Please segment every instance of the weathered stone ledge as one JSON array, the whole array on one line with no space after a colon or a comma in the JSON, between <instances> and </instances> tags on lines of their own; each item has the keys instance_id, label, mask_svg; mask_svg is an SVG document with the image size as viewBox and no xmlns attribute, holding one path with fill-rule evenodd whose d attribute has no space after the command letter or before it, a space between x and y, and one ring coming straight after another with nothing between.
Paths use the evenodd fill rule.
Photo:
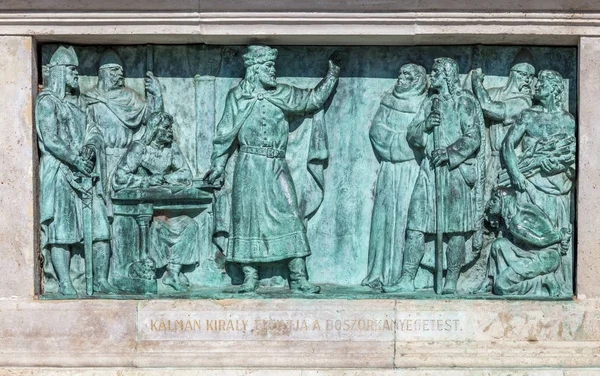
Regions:
<instances>
[{"instance_id":1,"label":"weathered stone ledge","mask_svg":"<svg viewBox=\"0 0 600 376\"><path fill-rule=\"evenodd\" d=\"M0 301L0 320L3 339L0 343L0 367L107 367L228 367L301 369L339 367L387 369L433 367L496 368L542 367L567 368L600 367L600 300L582 300L567 302L374 300L362 301L332 300L232 300L214 301L201 300L111 301L107 300L67 301L38 301L12 300Z\"/></svg>"}]
</instances>

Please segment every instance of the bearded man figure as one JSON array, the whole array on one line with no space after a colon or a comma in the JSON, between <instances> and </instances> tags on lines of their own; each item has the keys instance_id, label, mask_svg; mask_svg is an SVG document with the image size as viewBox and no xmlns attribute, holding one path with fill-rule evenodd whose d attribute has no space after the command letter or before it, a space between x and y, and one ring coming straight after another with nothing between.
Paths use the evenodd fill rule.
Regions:
<instances>
[{"instance_id":1,"label":"bearded man figure","mask_svg":"<svg viewBox=\"0 0 600 376\"><path fill-rule=\"evenodd\" d=\"M500 153L504 139L510 127L522 111L532 106L533 86L535 75L535 69L533 63L533 57L528 50L524 49L513 59L506 86L487 89L483 86L484 76L480 69L471 72L473 92L481 104L489 134L487 138L486 147L487 156L486 161L486 168L485 201L489 201L492 190L497 186L498 175L501 170L501 162Z\"/></svg>"},{"instance_id":2,"label":"bearded man figure","mask_svg":"<svg viewBox=\"0 0 600 376\"><path fill-rule=\"evenodd\" d=\"M123 64L118 54L113 50L108 50L102 55L99 63L98 80L98 85L83 95L88 104L88 118L97 125L104 136L107 159L107 182L127 148L133 140L134 136L147 121L152 113L163 110L163 103L160 86L157 79L153 76L151 72L147 72L145 83L147 101L145 100L134 90L125 86Z\"/></svg>"},{"instance_id":3,"label":"bearded man figure","mask_svg":"<svg viewBox=\"0 0 600 376\"><path fill-rule=\"evenodd\" d=\"M436 58L431 73L431 87L436 93L428 97L408 128L407 141L416 149L422 150L425 154L411 199L408 214L405 251L401 277L397 284L384 288L384 292L414 292L414 278L425 252L425 241L432 241L436 232L445 234L447 267L447 272L442 293L451 295L456 292L459 275L465 261L466 249L466 242L473 234L482 213L478 213L476 184L481 180L482 170L478 159L483 135L483 115L478 101L470 92L460 90L459 71L458 64L451 58ZM442 209L441 223L436 222L437 212Z\"/></svg>"},{"instance_id":4,"label":"bearded man figure","mask_svg":"<svg viewBox=\"0 0 600 376\"><path fill-rule=\"evenodd\" d=\"M35 117L40 153L40 215L42 234L42 247L49 250L53 267L59 281L59 292L64 295L73 295L77 293L72 283L70 272L71 252L83 246L84 233L83 212L83 196L91 193L93 266L93 292L115 293L119 291L108 283L110 248L110 229L106 210L105 195L101 185L97 180L91 192L87 192L82 183L82 178L98 172L99 167L96 161L101 159L103 154L103 137L93 123L86 123L85 103L79 98L78 70L78 59L72 47L68 48L60 46L51 58L48 68L45 86L36 99Z\"/></svg>"},{"instance_id":5,"label":"bearded man figure","mask_svg":"<svg viewBox=\"0 0 600 376\"><path fill-rule=\"evenodd\" d=\"M174 139L172 126L173 118L170 114L162 112L155 112L148 121L147 129L142 139L131 144L116 170L112 182L114 192L127 188L138 188L180 186L190 186L192 182L192 173L178 144ZM183 265L194 265L199 262L200 246L198 239L199 225L188 215L154 217L150 228L149 251L148 257L156 268L166 268L166 272L162 279L162 283L171 287L178 291L185 291L189 285L189 281L181 271Z\"/></svg>"},{"instance_id":6,"label":"bearded man figure","mask_svg":"<svg viewBox=\"0 0 600 376\"><path fill-rule=\"evenodd\" d=\"M397 282L400 277L404 247L408 207L419 170L419 160L422 154L417 151L417 156L406 140L408 126L413 119L426 96L427 90L427 75L424 67L414 64L406 64L401 67L397 82L392 92L384 96L372 124L369 135L376 154L381 163L378 174L372 218L369 252L368 274L361 284L377 289Z\"/></svg>"},{"instance_id":7,"label":"bearded man figure","mask_svg":"<svg viewBox=\"0 0 600 376\"><path fill-rule=\"evenodd\" d=\"M119 162L132 142L142 136L143 132L142 128L147 122L151 114L163 110L163 103L159 81L148 71L145 80L146 101L131 88L125 86L124 72L122 60L114 50L108 50L100 57L97 86L82 95L88 104L87 116L88 122L96 124L105 141L105 158L98 161L100 168L101 179L109 198L113 192L110 182ZM132 261L129 250L134 247L137 239L135 234L130 237L114 237L112 243L115 256L114 275L125 275L128 264ZM125 217L117 217L111 224L113 234L126 233L136 233L137 224L133 218ZM108 215L112 218L112 202L108 199Z\"/></svg>"},{"instance_id":8,"label":"bearded man figure","mask_svg":"<svg viewBox=\"0 0 600 376\"><path fill-rule=\"evenodd\" d=\"M285 158L289 131L288 115L313 113L322 108L333 90L338 78L340 68L330 60L327 75L314 89L302 89L277 83L275 73L276 49L259 45L249 47L243 56L247 76L227 94L223 116L217 127L216 136L213 142L212 166L204 178L211 184L222 179L229 157L235 150L239 150L233 175L231 202L231 224L227 255L229 261L241 264L244 272L244 282L238 291L242 293L255 291L258 287L258 277L257 264L286 260L290 273L290 288L294 291L317 294L321 289L308 281L305 259L311 253L302 216L299 210L294 182Z\"/></svg>"}]
</instances>

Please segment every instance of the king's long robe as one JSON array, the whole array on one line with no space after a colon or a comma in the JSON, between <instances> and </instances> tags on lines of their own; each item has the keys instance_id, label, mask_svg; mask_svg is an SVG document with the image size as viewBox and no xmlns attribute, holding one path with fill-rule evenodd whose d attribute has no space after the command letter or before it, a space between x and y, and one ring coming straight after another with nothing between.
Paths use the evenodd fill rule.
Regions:
<instances>
[{"instance_id":1,"label":"king's long robe","mask_svg":"<svg viewBox=\"0 0 600 376\"><path fill-rule=\"evenodd\" d=\"M213 144L213 166L224 168L230 155L238 148L237 158L233 174L229 236L227 255L228 260L241 263L270 262L311 255L302 214L299 209L295 187L285 156L288 141L289 125L287 116L293 114L306 114L322 109L338 78L328 75L323 82L314 89L301 89L279 83L274 89L259 93L252 90L249 83L244 80L227 94L223 116L217 127L217 134Z\"/></svg>"}]
</instances>

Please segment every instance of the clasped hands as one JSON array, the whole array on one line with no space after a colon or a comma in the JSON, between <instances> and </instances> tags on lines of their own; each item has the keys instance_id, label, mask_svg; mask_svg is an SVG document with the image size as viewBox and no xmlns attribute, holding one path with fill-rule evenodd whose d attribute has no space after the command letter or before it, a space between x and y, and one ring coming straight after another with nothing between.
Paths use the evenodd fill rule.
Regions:
<instances>
[{"instance_id":1,"label":"clasped hands","mask_svg":"<svg viewBox=\"0 0 600 376\"><path fill-rule=\"evenodd\" d=\"M90 176L94 169L95 165L95 161L96 157L94 148L89 145L84 145L79 155L76 156L73 162L73 165L77 171L86 176Z\"/></svg>"},{"instance_id":2,"label":"clasped hands","mask_svg":"<svg viewBox=\"0 0 600 376\"><path fill-rule=\"evenodd\" d=\"M163 185L167 182L164 175L160 174L154 174L147 177L146 176L146 181L147 185L151 187L154 186L159 186Z\"/></svg>"},{"instance_id":3,"label":"clasped hands","mask_svg":"<svg viewBox=\"0 0 600 376\"><path fill-rule=\"evenodd\" d=\"M142 177L141 188L157 187L166 186L171 186L186 185L186 183L180 180L176 174L160 174L156 173L158 174L154 174L147 176Z\"/></svg>"}]
</instances>

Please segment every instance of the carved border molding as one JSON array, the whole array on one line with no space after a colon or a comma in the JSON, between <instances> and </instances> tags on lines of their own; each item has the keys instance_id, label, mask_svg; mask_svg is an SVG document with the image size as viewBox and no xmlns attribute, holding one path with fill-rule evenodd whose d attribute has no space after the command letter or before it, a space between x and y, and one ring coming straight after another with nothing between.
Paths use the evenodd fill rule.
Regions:
<instances>
[{"instance_id":1,"label":"carved border molding","mask_svg":"<svg viewBox=\"0 0 600 376\"><path fill-rule=\"evenodd\" d=\"M369 1L359 0L257 0L250 1L226 0L178 0L167 2L160 0L146 0L138 2L130 2L119 0L12 0L4 0L0 6L0 10L20 11L24 10L75 11L159 11L163 10L174 11L219 12L257 12L280 11L292 12L309 10L313 12L333 11L338 12L402 12L407 10L424 11L480 11L484 12L509 11L553 11L574 12L579 11L583 12L600 11L600 5L597 1L565 0L532 0L528 1L516 0L474 0L450 1L428 0L373 0Z\"/></svg>"},{"instance_id":2,"label":"carved border molding","mask_svg":"<svg viewBox=\"0 0 600 376\"><path fill-rule=\"evenodd\" d=\"M253 41L296 44L316 43L325 44L394 44L519 43L577 45L578 36L600 36L600 12L484 12L480 11L460 12L377 12L373 13L355 12L211 12L177 11L173 12L157 11L51 11L7 11L0 8L0 35L31 35L42 41L59 41L77 43L214 43L235 44Z\"/></svg>"}]
</instances>

